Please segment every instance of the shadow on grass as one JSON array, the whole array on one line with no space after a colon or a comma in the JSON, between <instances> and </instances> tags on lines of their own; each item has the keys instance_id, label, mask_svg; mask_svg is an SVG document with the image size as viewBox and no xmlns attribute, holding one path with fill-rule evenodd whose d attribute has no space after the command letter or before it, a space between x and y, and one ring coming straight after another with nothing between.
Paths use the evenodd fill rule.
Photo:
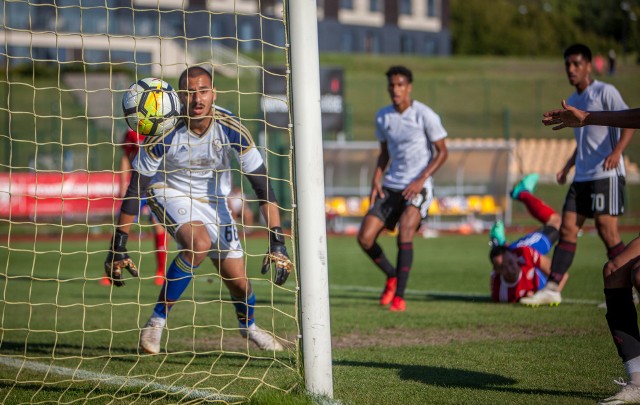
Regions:
<instances>
[{"instance_id":1,"label":"shadow on grass","mask_svg":"<svg viewBox=\"0 0 640 405\"><path fill-rule=\"evenodd\" d=\"M405 295L406 300L435 301L447 301L464 302L485 303L492 302L489 295L473 293L468 294L451 292L415 292L407 291ZM368 299L378 302L380 292L376 290L372 296L370 289L358 289L356 288L352 290L344 290L348 292L336 292L334 289L330 294L330 299L340 299L351 300L355 299L359 300ZM353 291L350 293L347 291Z\"/></svg>"},{"instance_id":2,"label":"shadow on grass","mask_svg":"<svg viewBox=\"0 0 640 405\"><path fill-rule=\"evenodd\" d=\"M529 395L544 395L562 397L576 397L588 399L596 399L609 395L605 393L599 393L582 391L549 389L511 387L519 381L513 378L496 374L467 370L421 365L413 365L364 361L335 360L333 364L337 366L362 367L388 369L397 369L402 380L408 380L439 387L461 388Z\"/></svg>"}]
</instances>

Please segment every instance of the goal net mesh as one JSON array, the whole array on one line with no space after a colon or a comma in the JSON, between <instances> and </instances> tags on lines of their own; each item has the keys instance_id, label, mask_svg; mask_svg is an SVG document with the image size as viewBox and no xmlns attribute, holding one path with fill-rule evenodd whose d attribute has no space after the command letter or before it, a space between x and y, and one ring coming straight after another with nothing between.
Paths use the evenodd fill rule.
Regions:
<instances>
[{"instance_id":1,"label":"goal net mesh","mask_svg":"<svg viewBox=\"0 0 640 405\"><path fill-rule=\"evenodd\" d=\"M262 110L265 83L274 76L269 66L287 67L288 37L283 2L232 0L210 2L195 0L6 0L0 6L0 238L0 403L159 403L242 402L264 391L290 392L303 384L299 352L298 283L295 268L284 287L273 284L272 275L259 272L267 245L267 227L259 215L258 200L236 163L230 169L237 193L239 236L243 245L246 273L256 294L255 319L262 329L277 337L286 349L281 352L261 350L242 337L229 293L211 261L203 262L184 294L170 312L158 356L145 354L138 348L139 334L152 312L161 287L155 284L158 256L152 219L142 211L130 234L127 247L141 274L137 279L127 276L125 287L104 285L104 265L122 198L121 178L130 175L130 169L120 169L126 124L120 107L123 93L132 82L145 77L159 77L178 89L178 75L188 66L202 66L212 71L217 91L216 104L235 113L252 134L265 162L271 183L277 194L291 260L296 263L291 125L274 125ZM175 242L168 241L168 264L179 252ZM289 111L288 92L285 100L277 99Z\"/></svg>"}]
</instances>

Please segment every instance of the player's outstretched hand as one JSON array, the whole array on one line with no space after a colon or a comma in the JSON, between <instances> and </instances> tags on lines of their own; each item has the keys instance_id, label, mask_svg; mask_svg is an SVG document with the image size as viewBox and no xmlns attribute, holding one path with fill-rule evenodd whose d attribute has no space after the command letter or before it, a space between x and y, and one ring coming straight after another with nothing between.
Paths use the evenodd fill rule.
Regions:
<instances>
[{"instance_id":1,"label":"player's outstretched hand","mask_svg":"<svg viewBox=\"0 0 640 405\"><path fill-rule=\"evenodd\" d=\"M544 113L542 122L546 126L556 125L551 129L557 130L569 127L580 127L585 125L585 120L589 113L578 109L568 105L564 99L562 102L562 109L548 111Z\"/></svg>"},{"instance_id":2,"label":"player's outstretched hand","mask_svg":"<svg viewBox=\"0 0 640 405\"><path fill-rule=\"evenodd\" d=\"M270 270L272 263L274 267L275 277L274 282L278 285L283 285L286 281L291 271L292 265L284 243L284 235L281 227L274 227L270 229L270 240L269 249L264 258L261 270L262 274L266 274Z\"/></svg>"},{"instance_id":3,"label":"player's outstretched hand","mask_svg":"<svg viewBox=\"0 0 640 405\"><path fill-rule=\"evenodd\" d=\"M136 266L127 253L126 245L129 234L116 230L111 243L111 249L104 263L106 274L114 285L118 287L126 285L123 279L123 269L125 269L134 277L138 277L139 274Z\"/></svg>"}]
</instances>

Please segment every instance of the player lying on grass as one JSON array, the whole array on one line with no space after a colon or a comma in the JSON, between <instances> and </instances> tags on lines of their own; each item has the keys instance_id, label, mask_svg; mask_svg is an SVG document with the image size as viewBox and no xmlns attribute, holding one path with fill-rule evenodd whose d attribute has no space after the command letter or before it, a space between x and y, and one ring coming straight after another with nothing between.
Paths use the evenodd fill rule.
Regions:
<instances>
[{"instance_id":1,"label":"player lying on grass","mask_svg":"<svg viewBox=\"0 0 640 405\"><path fill-rule=\"evenodd\" d=\"M622 387L616 394L599 402L599 404L613 404L640 403L640 334L636 309L633 298L633 287L640 289L640 237L636 237L624 249L621 253L607 262L603 267L604 291L607 311L606 318L614 344L623 363L628 376L628 382L618 382ZM588 112L569 106L563 101L563 109L549 111L543 114L543 123L548 126L555 125L554 130L570 127L580 127L586 125L593 125L612 126L630 128L640 128L640 109L617 111Z\"/></svg>"},{"instance_id":2,"label":"player lying on grass","mask_svg":"<svg viewBox=\"0 0 640 405\"><path fill-rule=\"evenodd\" d=\"M545 285L550 272L551 262L546 255L558 240L559 236L558 230L561 222L560 216L551 208L533 194L538 178L538 174L531 174L524 177L516 186L511 193L512 198L523 203L531 215L542 223L543 227L522 237L511 244L506 243L504 224L500 220L494 225L490 233L491 242L490 259L493 266L493 271L491 275L491 297L493 301L515 303L524 297L531 296ZM562 283L563 287L566 276Z\"/></svg>"},{"instance_id":3,"label":"player lying on grass","mask_svg":"<svg viewBox=\"0 0 640 405\"><path fill-rule=\"evenodd\" d=\"M137 277L137 269L127 253L126 244L130 227L138 213L140 197L146 190L149 204L154 214L176 240L180 251L167 270L166 279L150 318L141 331L139 344L142 351L152 354L160 353L162 334L169 312L185 291L201 265L208 257L219 271L223 282L229 291L236 312L240 333L262 349L278 351L284 348L272 334L258 327L254 321L255 294L247 277L243 251L235 224L226 200L231 188L231 157L235 156L261 202L260 208L270 232L269 248L262 269L263 273L270 269L271 262L275 264L275 283L280 285L286 281L291 267L280 226L280 215L273 191L267 181L266 168L250 134L237 117L214 105L216 93L210 72L200 67L191 67L184 71L179 80L180 95L187 117L169 134L149 140L134 159L132 177L123 203L110 250L105 265L106 272L116 286L124 285L122 272L124 268Z\"/></svg>"}]
</instances>

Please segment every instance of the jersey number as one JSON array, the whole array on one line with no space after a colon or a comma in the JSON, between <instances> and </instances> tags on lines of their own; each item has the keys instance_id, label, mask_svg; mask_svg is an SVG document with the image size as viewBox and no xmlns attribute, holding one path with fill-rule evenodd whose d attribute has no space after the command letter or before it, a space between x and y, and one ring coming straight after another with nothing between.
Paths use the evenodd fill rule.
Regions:
<instances>
[{"instance_id":1,"label":"jersey number","mask_svg":"<svg viewBox=\"0 0 640 405\"><path fill-rule=\"evenodd\" d=\"M600 193L592 193L591 196L592 203L592 207L591 207L593 211L603 211L605 207L605 199L604 194Z\"/></svg>"},{"instance_id":2,"label":"jersey number","mask_svg":"<svg viewBox=\"0 0 640 405\"><path fill-rule=\"evenodd\" d=\"M236 226L226 226L225 229L225 238L227 242L236 241L238 240L238 235Z\"/></svg>"}]
</instances>

